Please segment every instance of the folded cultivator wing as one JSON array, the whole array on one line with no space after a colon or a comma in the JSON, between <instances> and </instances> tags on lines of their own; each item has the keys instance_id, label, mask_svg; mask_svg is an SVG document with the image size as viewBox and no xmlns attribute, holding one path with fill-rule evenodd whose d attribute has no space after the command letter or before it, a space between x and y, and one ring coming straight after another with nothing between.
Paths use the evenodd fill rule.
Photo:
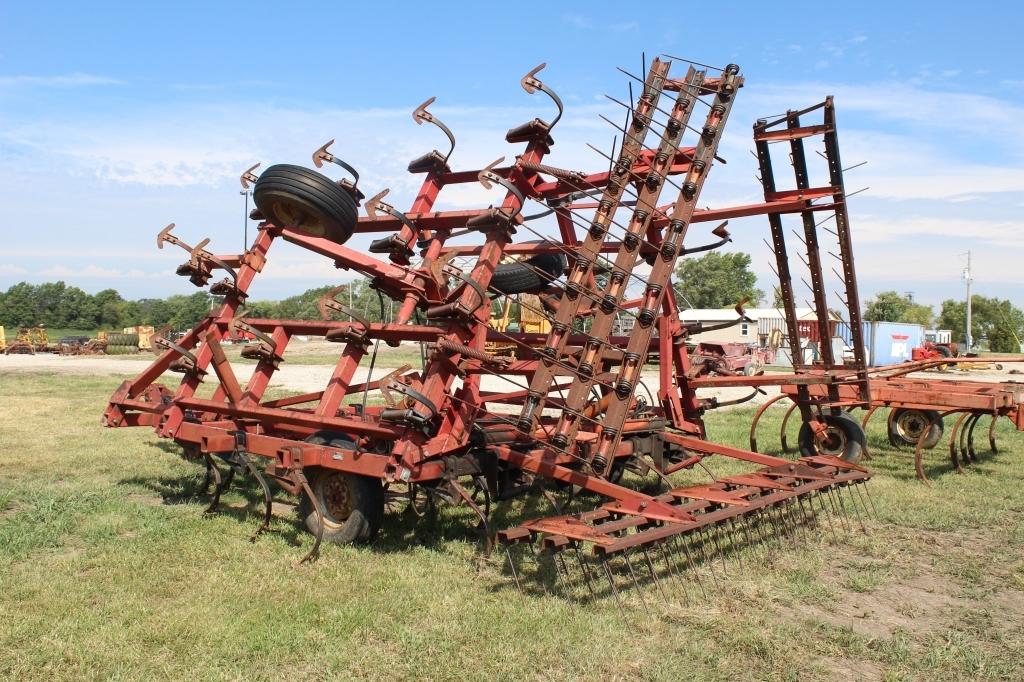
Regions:
<instances>
[{"instance_id":1,"label":"folded cultivator wing","mask_svg":"<svg viewBox=\"0 0 1024 682\"><path fill-rule=\"evenodd\" d=\"M793 537L817 531L821 511L858 514L869 508L859 486L869 478L847 447L829 447L840 408L816 403L808 385L831 383L827 375L801 378L802 417L811 435L801 458L789 460L715 443L704 428L704 412L727 403L696 394L719 379L752 381L758 377L694 377L686 345L688 335L711 328L681 321L671 277L681 258L729 242L725 219L767 214L775 240L782 214L802 215L808 252L817 251L815 214L826 210L837 216L849 261L846 297L859 318L832 101L786 116L781 134L763 121L754 130L766 193L765 203L723 208L697 208L702 190L717 160L719 144L744 80L737 66L670 73L671 62L655 59L641 77L626 73L641 89L617 135L605 169L590 173L546 165L563 104L532 70L521 82L527 93L544 92L559 109L551 122L537 118L507 132L506 142L526 146L512 163L465 172L450 169L456 137L423 103L412 117L440 128L451 144L447 152L433 151L409 163L409 172L425 176L415 202L404 212L384 202L387 189L366 200L355 169L321 146L313 162L340 166L349 177L337 182L307 168L282 164L242 175L243 184L253 184L259 233L243 255L214 255L203 241L191 248L165 229L157 240L182 247L190 256L177 272L205 288L219 269L226 275L208 290L224 298L221 307L180 339L153 338L160 357L144 373L118 387L103 418L108 427L148 425L207 465L208 481L217 483L211 510L236 469L257 478L267 501L263 530L270 521L271 481L300 498L299 511L317 539L307 557L315 557L322 539L349 543L373 538L390 499L421 496L468 505L479 515L490 545L490 502L564 489L606 500L590 512L531 520L497 533L517 584L524 570L514 556L524 546L551 558L558 575L568 575L564 557L574 556L591 589L591 575L606 575L611 593L619 594L612 566L644 569L655 582L709 554L766 538L769 531ZM243 305L253 279L263 268L271 245L283 239L369 279L372 287L398 305L393 322L371 322L329 294L321 300L322 321L246 318ZM273 399L263 397L294 336L318 336L339 344L338 363L322 391ZM797 188L776 191L766 145L781 141L801 150L805 137L825 135L828 181L812 188L800 154L794 154ZM445 187L478 182L495 193L497 204L476 210L443 211L433 208ZM416 342L427 348L421 368L373 371L378 343ZM551 331L514 331L506 324L490 326L492 310L512 298ZM241 333L255 340L241 354L257 363L244 383L222 349L223 340ZM664 491L651 495L624 484L628 474L654 472ZM715 476L708 465L714 459L749 463L751 472ZM702 245L686 246L692 225L717 223ZM380 233L365 252L345 244L356 234ZM154 383L168 370L184 374L176 389ZM800 114L824 110L824 124L803 127ZM707 480L685 486L671 482L676 475ZM211 397L198 397L203 382L215 384ZM854 365L851 370L866 387L868 377ZM530 201L547 209L527 216ZM744 321L741 303L734 323Z\"/></svg>"}]
</instances>

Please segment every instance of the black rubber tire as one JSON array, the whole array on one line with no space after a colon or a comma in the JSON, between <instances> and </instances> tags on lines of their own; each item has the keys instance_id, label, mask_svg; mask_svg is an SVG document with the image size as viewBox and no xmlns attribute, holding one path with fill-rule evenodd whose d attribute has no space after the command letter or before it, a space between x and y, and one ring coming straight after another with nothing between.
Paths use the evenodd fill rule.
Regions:
<instances>
[{"instance_id":1,"label":"black rubber tire","mask_svg":"<svg viewBox=\"0 0 1024 682\"><path fill-rule=\"evenodd\" d=\"M947 346L943 345L938 345L934 347L935 350L940 356L948 358L949 357L953 357L953 353L951 349Z\"/></svg>"},{"instance_id":2,"label":"black rubber tire","mask_svg":"<svg viewBox=\"0 0 1024 682\"><path fill-rule=\"evenodd\" d=\"M834 455L852 464L858 463L863 455L866 445L866 439L863 429L855 419L845 412L834 415L829 413L821 415L829 429L831 443L827 443L819 447L814 437L814 431L806 421L801 425L798 436L798 443L801 456L811 456L817 454Z\"/></svg>"},{"instance_id":3,"label":"black rubber tire","mask_svg":"<svg viewBox=\"0 0 1024 682\"><path fill-rule=\"evenodd\" d=\"M380 479L342 472L332 469L312 467L305 470L312 491L319 499L325 514L324 541L339 544L365 543L371 541L379 530L383 520L385 496ZM347 518L334 518L324 496L328 487L340 485L351 499L351 512ZM333 432L319 432L305 439L307 443L350 449L355 445L349 435ZM304 492L299 499L298 513L311 533L316 534L318 529L318 520L313 503Z\"/></svg>"},{"instance_id":4,"label":"black rubber tire","mask_svg":"<svg viewBox=\"0 0 1024 682\"><path fill-rule=\"evenodd\" d=\"M904 445L910 447L917 447L920 436L931 422L930 431L923 444L924 449L932 449L938 444L944 432L944 423L939 417L939 412L932 410L922 410L903 408L896 408L889 424L889 441L895 445Z\"/></svg>"},{"instance_id":5,"label":"black rubber tire","mask_svg":"<svg viewBox=\"0 0 1024 682\"><path fill-rule=\"evenodd\" d=\"M498 265L492 277L491 288L504 294L537 293L541 291L564 272L566 265L565 257L561 254L539 254L520 262ZM549 274L548 278L536 271L538 271Z\"/></svg>"},{"instance_id":6,"label":"black rubber tire","mask_svg":"<svg viewBox=\"0 0 1024 682\"><path fill-rule=\"evenodd\" d=\"M312 236L323 237L339 244L345 243L352 235L357 223L357 207L353 195L326 176L310 169L290 164L278 164L269 167L260 175L253 189L253 198L259 210L267 220L280 227L288 227Z\"/></svg>"}]
</instances>

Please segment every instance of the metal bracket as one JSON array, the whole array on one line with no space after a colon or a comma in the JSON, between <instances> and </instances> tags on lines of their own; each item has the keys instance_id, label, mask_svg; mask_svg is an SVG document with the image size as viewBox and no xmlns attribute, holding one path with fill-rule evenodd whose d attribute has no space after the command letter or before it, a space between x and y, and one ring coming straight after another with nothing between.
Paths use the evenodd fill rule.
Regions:
<instances>
[{"instance_id":1,"label":"metal bracket","mask_svg":"<svg viewBox=\"0 0 1024 682\"><path fill-rule=\"evenodd\" d=\"M437 408L423 393L395 378L386 383L381 383L381 393L394 392L403 395L413 403L412 408L404 410L400 409L382 410L380 418L396 421L406 421L425 429L437 414ZM417 403L426 408L428 414L419 411L414 407Z\"/></svg>"},{"instance_id":2,"label":"metal bracket","mask_svg":"<svg viewBox=\"0 0 1024 682\"><path fill-rule=\"evenodd\" d=\"M154 336L151 340L152 345L163 349L172 351L179 356L179 359L171 364L170 369L176 371L196 376L200 378L206 374L205 370L199 369L197 359L194 354L187 350L183 347L161 336Z\"/></svg>"},{"instance_id":3,"label":"metal bracket","mask_svg":"<svg viewBox=\"0 0 1024 682\"><path fill-rule=\"evenodd\" d=\"M314 164L317 168L321 168L324 162L332 163L344 169L352 176L353 180L343 179L338 182L339 186L351 193L355 199L357 205L366 196L358 189L359 173L352 166L338 158L328 151L329 147L334 144L335 140L331 139L315 151L312 157Z\"/></svg>"},{"instance_id":4,"label":"metal bracket","mask_svg":"<svg viewBox=\"0 0 1024 682\"><path fill-rule=\"evenodd\" d=\"M178 246L191 253L193 247L191 247L171 233L176 226L174 222L170 223L157 234L157 245L158 249L162 249L165 242Z\"/></svg>"},{"instance_id":5,"label":"metal bracket","mask_svg":"<svg viewBox=\"0 0 1024 682\"><path fill-rule=\"evenodd\" d=\"M456 145L456 140L454 135L448 127L427 110L427 107L436 101L436 97L431 97L417 107L412 114L413 119L418 125L422 125L424 122L432 124L439 128L448 137L450 144L450 148L446 155L441 156L440 152L436 150L416 161L409 165L411 169L417 162L429 158L435 154L440 161L439 165L443 168L447 167L447 163Z\"/></svg>"},{"instance_id":6,"label":"metal bracket","mask_svg":"<svg viewBox=\"0 0 1024 682\"><path fill-rule=\"evenodd\" d=\"M413 252L407 241L401 238L396 233L387 237L371 241L368 251L372 253L382 253L389 254L390 259L394 262L402 264L409 264ZM406 215L389 204L380 200L389 193L390 189L384 189L369 200L365 207L368 217L377 218L379 213L384 213L398 219L414 235L418 234L418 228Z\"/></svg>"},{"instance_id":7,"label":"metal bracket","mask_svg":"<svg viewBox=\"0 0 1024 682\"><path fill-rule=\"evenodd\" d=\"M244 190L248 190L250 187L250 183L255 183L259 178L252 172L262 164L260 163L256 163L241 174L240 178L240 184Z\"/></svg>"},{"instance_id":8,"label":"metal bracket","mask_svg":"<svg viewBox=\"0 0 1024 682\"><path fill-rule=\"evenodd\" d=\"M478 173L478 179L482 186L488 190L492 188L492 183L498 184L511 193L517 198L519 205L513 213L508 216L510 221L520 214L525 204L525 198L521 191L513 184L508 180L495 173L493 169L505 161L503 156L496 160L487 166ZM505 209L501 209L503 213Z\"/></svg>"},{"instance_id":9,"label":"metal bracket","mask_svg":"<svg viewBox=\"0 0 1024 682\"><path fill-rule=\"evenodd\" d=\"M190 259L188 265L192 268L202 270L207 280L210 274L204 262L209 261L228 273L230 280L227 278L211 287L211 293L219 295L226 295L233 292L240 293L237 286L238 273L224 261L205 249L210 240L206 238L190 250Z\"/></svg>"},{"instance_id":10,"label":"metal bracket","mask_svg":"<svg viewBox=\"0 0 1024 682\"><path fill-rule=\"evenodd\" d=\"M540 79L536 78L536 74L546 67L546 63L542 63L523 76L520 82L522 87L527 93L532 94L539 90L551 98L558 109L558 114L551 122L543 122L549 133L557 123L563 115L564 109L562 102L555 92L546 86Z\"/></svg>"},{"instance_id":11,"label":"metal bracket","mask_svg":"<svg viewBox=\"0 0 1024 682\"><path fill-rule=\"evenodd\" d=\"M277 343L273 338L244 321L245 312L241 311L231 319L228 325L228 333L236 336L240 333L248 333L260 341L256 347L245 347L241 353L242 357L273 362L275 367L284 359L278 352Z\"/></svg>"},{"instance_id":12,"label":"metal bracket","mask_svg":"<svg viewBox=\"0 0 1024 682\"><path fill-rule=\"evenodd\" d=\"M321 318L326 321L330 320L331 312L337 312L347 316L354 322L361 326L361 330L354 327L346 329L337 329L329 331L326 337L328 341L341 341L361 343L365 346L370 345L367 336L371 326L369 321L350 308L337 301L335 297L347 286L340 285L324 293L318 300L317 304Z\"/></svg>"}]
</instances>

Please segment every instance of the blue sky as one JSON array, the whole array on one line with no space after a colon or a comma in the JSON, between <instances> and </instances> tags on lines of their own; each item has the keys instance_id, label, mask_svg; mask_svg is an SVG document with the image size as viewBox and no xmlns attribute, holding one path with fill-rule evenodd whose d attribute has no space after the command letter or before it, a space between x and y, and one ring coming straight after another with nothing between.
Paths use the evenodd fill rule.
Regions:
<instances>
[{"instance_id":1,"label":"blue sky","mask_svg":"<svg viewBox=\"0 0 1024 682\"><path fill-rule=\"evenodd\" d=\"M0 251L0 286L59 279L93 292L112 285L129 297L192 292L190 283L173 275L180 253L155 249L154 234L172 220L186 241L209 236L216 251L234 251L241 246L242 203L236 177L252 163L308 163L311 152L332 137L338 154L360 169L368 195L390 186L394 205L407 208L418 181L403 170L409 160L440 144L438 132L414 125L409 112L430 95L439 98L432 110L454 130L460 142L452 160L455 169L475 167L519 151L502 140L507 128L551 110L546 100L525 94L517 84L523 73L544 60L548 65L542 76L568 106L550 161L556 165L594 170L603 164L584 142L608 147L613 132L597 114L622 114L600 94L624 95L627 81L614 66L641 71L641 54L671 53L713 64L739 63L747 79L722 146L729 165L716 165L701 201L712 206L757 201L760 192L749 153L752 120L836 95L844 163L869 162L848 175L848 189L871 188L850 200L863 296L894 287L932 304L962 293L959 276L967 249L973 250L977 293L1024 300L1024 218L1024 63L1019 36L1024 14L1015 4L884 3L766 3L776 11L734 2L701 11L695 4L661 3L643 15L624 4L457 3L249 4L5 3L0 10ZM254 296L274 299L350 276L288 244L274 249L268 269L253 288ZM751 252L765 289L771 288L764 217L734 221L735 249ZM486 205L491 195L469 187L441 195L447 208Z\"/></svg>"}]
</instances>

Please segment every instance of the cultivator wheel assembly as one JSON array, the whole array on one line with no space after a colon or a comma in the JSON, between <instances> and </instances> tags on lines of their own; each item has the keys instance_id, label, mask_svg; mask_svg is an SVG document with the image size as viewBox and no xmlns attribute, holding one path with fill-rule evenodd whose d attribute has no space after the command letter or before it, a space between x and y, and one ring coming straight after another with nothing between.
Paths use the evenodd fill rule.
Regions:
<instances>
[{"instance_id":1,"label":"cultivator wheel assembly","mask_svg":"<svg viewBox=\"0 0 1024 682\"><path fill-rule=\"evenodd\" d=\"M316 540L306 559L316 558L321 541L348 543L372 540L387 509L404 506L420 513L427 504L466 504L479 519L487 548L496 539L508 557L510 578L520 584L524 570L514 555L529 547L555 562L564 578L565 557L576 559L592 590L597 570L618 597L622 566L647 571L655 582L682 565L781 534L788 538L824 536L822 518L837 513L844 525L869 509L862 487L870 475L856 463L863 436L835 404L815 401L809 386L820 385L829 395L842 359L829 357L829 371L801 374L798 388L804 427L800 459L791 460L715 443L704 424L705 412L731 403L697 393L724 380L757 387L765 376L694 377L686 344L690 335L716 327L681 322L671 277L681 258L726 244L728 219L767 214L778 245L782 215L801 215L808 249L817 250L815 215L828 210L836 217L849 263L845 287L850 309L859 313L832 100L786 116L781 133L764 121L754 128L766 194L764 203L720 208L700 208L700 195L716 161L728 118L745 82L737 65L714 69L687 62L681 74L670 74L671 60L656 58L630 79L630 93L624 125L602 117L615 128L611 152L596 148L604 168L590 173L547 163L563 108L558 95L532 69L520 82L526 93L544 93L558 113L511 128L504 139L524 148L509 165L501 159L479 170L453 171L456 134L427 110L433 98L414 110L413 119L437 127L449 141L448 152L432 151L409 163L409 172L425 179L407 212L384 202L387 188L366 200L355 169L323 146L312 155L315 166L339 166L348 176L337 182L313 170L284 164L242 174L242 185L253 185L259 233L245 254L219 255L177 239L170 224L157 238L190 254L177 273L206 288L218 269L227 275L208 289L223 298L223 305L178 341L154 336L155 363L114 392L103 419L109 427L149 426L206 465L216 503L235 471L258 478L267 504L261 530L271 522L272 485L300 498L299 513ZM371 322L327 294L321 301L319 321L260 319L243 314L248 288L263 268L271 245L283 240L369 279L372 287L398 305L394 322ZM263 395L295 336L318 336L339 344L338 362L324 390L268 400ZM554 502L557 513L493 533L490 507L515 497L543 494ZM435 202L446 187L478 182L496 195L495 204L473 210L436 211ZM428 349L420 367L373 371L378 343L418 342ZM776 190L765 146L783 141L794 150L797 189ZM492 308L511 299L544 324L536 332L489 326ZM799 153L806 137L824 135L829 180L813 188ZM257 361L249 380L241 382L220 344L240 330L257 340L242 354ZM558 488L595 504L593 512L561 514ZM637 472L655 475L662 489L652 495L628 484ZM702 244L687 246L694 225L715 224ZM714 473L714 462L746 463L754 471ZM792 309L784 246L779 246L780 278ZM184 375L174 390L155 383L166 370ZM353 235L380 234L365 250L346 245ZM804 125L799 118L813 111L825 111L822 125ZM866 388L868 380L860 364L844 369ZM203 382L215 383L211 398L196 393ZM623 317L633 321L629 336L618 332ZM745 320L741 301L733 323ZM679 484L676 476L706 482ZM544 210L527 213L531 201Z\"/></svg>"}]
</instances>

